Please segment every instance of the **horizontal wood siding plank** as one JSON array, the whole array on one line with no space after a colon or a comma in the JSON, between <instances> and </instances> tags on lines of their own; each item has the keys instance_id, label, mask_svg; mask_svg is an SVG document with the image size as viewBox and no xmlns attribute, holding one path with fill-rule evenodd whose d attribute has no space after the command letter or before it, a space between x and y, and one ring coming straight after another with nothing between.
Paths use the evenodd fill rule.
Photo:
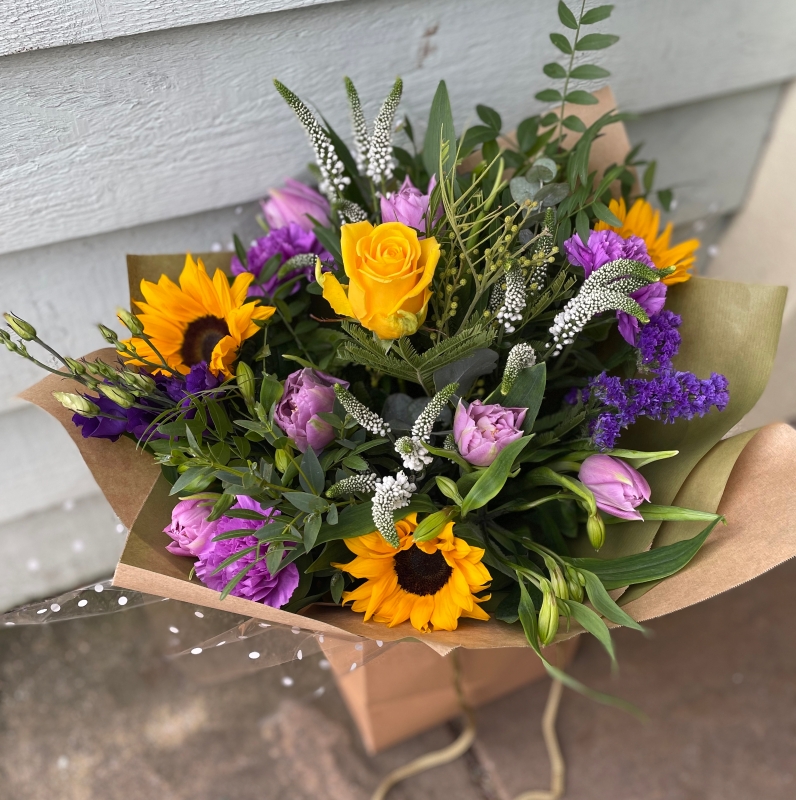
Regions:
<instances>
[{"instance_id":1,"label":"horizontal wood siding plank","mask_svg":"<svg viewBox=\"0 0 796 800\"><path fill-rule=\"evenodd\" d=\"M10 24L0 26L0 56L29 51L109 39L163 29L167 29L336 2L341 0L199 0L112 0L105 2L90 0L4 0L4 11Z\"/></svg>"},{"instance_id":2,"label":"horizontal wood siding plank","mask_svg":"<svg viewBox=\"0 0 796 800\"><path fill-rule=\"evenodd\" d=\"M276 75L309 101L314 101L345 134L348 126L341 76L348 73L356 82L372 115L397 73L405 78L405 105L420 131L438 79L447 79L458 125L474 121L473 104L486 99L502 112L507 128L541 107L531 96L544 85L540 67L557 56L546 34L558 28L554 3L549 0L505 0L499 3L453 0L386 2L354 0L302 10L258 16L6 57L0 77L0 252L8 252L252 200L300 168L311 158L297 122L270 85ZM622 36L620 44L594 57L613 71L613 86L622 106L641 112L779 81L796 74L796 52L790 34L796 27L796 4L786 0L762 0L753 7L741 0L661 0L655 3L625 3L603 27Z\"/></svg>"}]
</instances>

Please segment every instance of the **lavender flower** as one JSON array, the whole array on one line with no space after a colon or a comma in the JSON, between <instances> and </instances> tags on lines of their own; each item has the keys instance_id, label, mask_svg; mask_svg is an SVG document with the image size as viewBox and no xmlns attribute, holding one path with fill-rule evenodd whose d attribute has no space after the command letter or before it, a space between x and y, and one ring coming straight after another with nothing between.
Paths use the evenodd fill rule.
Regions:
<instances>
[{"instance_id":1,"label":"lavender flower","mask_svg":"<svg viewBox=\"0 0 796 800\"><path fill-rule=\"evenodd\" d=\"M323 247L313 232L306 231L297 222L290 222L287 226L273 230L267 235L256 240L247 253L247 267L243 266L237 256L233 256L231 262L231 270L234 276L250 271L258 279L265 264L275 256L279 256L280 266L295 256L300 255L318 256L325 261L330 261L332 257ZM280 286L298 276L312 279L316 259L312 258L307 265L290 270L284 275L280 269L261 284L256 281L251 284L248 291L248 297L257 297L270 296ZM294 284L291 294L299 291L300 281Z\"/></svg>"},{"instance_id":2,"label":"lavender flower","mask_svg":"<svg viewBox=\"0 0 796 800\"><path fill-rule=\"evenodd\" d=\"M229 594L278 608L287 603L298 585L299 575L296 565L291 562L274 576L270 574L264 556L271 544L260 543L255 534L210 542L201 552L195 566L196 576L209 588L220 592L242 570L248 568L244 577L233 588ZM217 522L216 536L235 530L250 529L254 531L271 522L281 512L270 508L265 508L247 496L238 496L238 500L232 508L254 510L270 517L268 522L223 517ZM252 547L255 548L213 575L214 570L226 559L233 554Z\"/></svg>"},{"instance_id":3,"label":"lavender flower","mask_svg":"<svg viewBox=\"0 0 796 800\"><path fill-rule=\"evenodd\" d=\"M587 278L596 270L613 260L626 259L640 262L652 268L656 268L648 254L645 241L635 236L624 238L613 230L590 231L588 244L584 245L577 233L564 242L564 250L570 262L583 268ZM642 287L630 295L644 310L650 317L663 309L667 288L661 281ZM619 331L624 339L635 346L641 324L634 316L618 310L617 315Z\"/></svg>"},{"instance_id":4,"label":"lavender flower","mask_svg":"<svg viewBox=\"0 0 796 800\"><path fill-rule=\"evenodd\" d=\"M314 218L319 224L325 227L329 225L330 206L328 201L319 193L310 187L296 180L288 179L282 189L271 190L269 198L261 202L264 218L271 229L278 229L286 227L292 223L300 226L304 231L312 232L314 224L310 218Z\"/></svg>"}]
</instances>

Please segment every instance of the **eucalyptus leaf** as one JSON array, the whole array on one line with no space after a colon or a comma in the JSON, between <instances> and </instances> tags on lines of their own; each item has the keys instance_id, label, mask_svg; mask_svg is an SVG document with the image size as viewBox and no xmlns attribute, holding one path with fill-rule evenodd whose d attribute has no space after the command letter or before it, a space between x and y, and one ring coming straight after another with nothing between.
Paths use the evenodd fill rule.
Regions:
<instances>
[{"instance_id":1,"label":"eucalyptus leaf","mask_svg":"<svg viewBox=\"0 0 796 800\"><path fill-rule=\"evenodd\" d=\"M315 545L322 522L320 513L314 512L306 517L304 525L303 540L305 549L308 553Z\"/></svg>"},{"instance_id":2,"label":"eucalyptus leaf","mask_svg":"<svg viewBox=\"0 0 796 800\"><path fill-rule=\"evenodd\" d=\"M532 182L523 176L518 176L511 179L509 186L512 198L518 205L522 205L527 200L532 200L541 187L541 181Z\"/></svg>"},{"instance_id":3,"label":"eucalyptus leaf","mask_svg":"<svg viewBox=\"0 0 796 800\"><path fill-rule=\"evenodd\" d=\"M325 482L325 477L324 472L316 455L312 447L308 446L302 457L300 465L300 479L305 490L311 492L316 495L320 495L323 491ZM307 486L303 485L306 480Z\"/></svg>"}]
</instances>

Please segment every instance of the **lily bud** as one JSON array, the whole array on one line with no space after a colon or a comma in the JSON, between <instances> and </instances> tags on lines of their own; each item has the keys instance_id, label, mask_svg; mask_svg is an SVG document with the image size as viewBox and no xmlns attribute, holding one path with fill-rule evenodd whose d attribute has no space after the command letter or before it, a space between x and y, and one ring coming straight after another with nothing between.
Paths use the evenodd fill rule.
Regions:
<instances>
[{"instance_id":1,"label":"lily bud","mask_svg":"<svg viewBox=\"0 0 796 800\"><path fill-rule=\"evenodd\" d=\"M541 579L540 585L543 595L542 605L539 614L539 637L542 645L550 644L554 639L558 629L559 621L559 614L555 595L552 590L550 585L545 579Z\"/></svg>"},{"instance_id":2,"label":"lily bud","mask_svg":"<svg viewBox=\"0 0 796 800\"><path fill-rule=\"evenodd\" d=\"M22 339L28 341L33 340L37 338L37 333L34 327L25 321L10 312L2 314L9 327Z\"/></svg>"},{"instance_id":3,"label":"lily bud","mask_svg":"<svg viewBox=\"0 0 796 800\"><path fill-rule=\"evenodd\" d=\"M553 591L557 598L564 600L569 599L568 584L560 567L555 560L549 557L545 557L545 563L550 574L550 581Z\"/></svg>"},{"instance_id":4,"label":"lily bud","mask_svg":"<svg viewBox=\"0 0 796 800\"><path fill-rule=\"evenodd\" d=\"M65 361L71 372L75 375L84 375L86 371L85 365L78 361L69 357L65 357Z\"/></svg>"},{"instance_id":5,"label":"lily bud","mask_svg":"<svg viewBox=\"0 0 796 800\"><path fill-rule=\"evenodd\" d=\"M280 448L275 451L275 465L280 473L284 474L290 462L290 460L286 450Z\"/></svg>"},{"instance_id":6,"label":"lily bud","mask_svg":"<svg viewBox=\"0 0 796 800\"><path fill-rule=\"evenodd\" d=\"M129 408L135 403L135 397L128 392L116 386L105 384L100 384L97 389L110 400L123 408Z\"/></svg>"},{"instance_id":7,"label":"lily bud","mask_svg":"<svg viewBox=\"0 0 796 800\"><path fill-rule=\"evenodd\" d=\"M566 569L567 577L567 582L570 598L576 602L583 603L584 595L584 591L579 579L579 573L573 568L567 565Z\"/></svg>"},{"instance_id":8,"label":"lily bud","mask_svg":"<svg viewBox=\"0 0 796 800\"><path fill-rule=\"evenodd\" d=\"M255 399L255 379L254 374L250 366L243 361L239 361L236 370L236 381L247 406L253 406Z\"/></svg>"},{"instance_id":9,"label":"lily bud","mask_svg":"<svg viewBox=\"0 0 796 800\"><path fill-rule=\"evenodd\" d=\"M68 410L75 412L87 417L95 417L101 413L101 409L94 403L80 395L72 393L60 392L53 392L52 394L59 403Z\"/></svg>"},{"instance_id":10,"label":"lily bud","mask_svg":"<svg viewBox=\"0 0 796 800\"><path fill-rule=\"evenodd\" d=\"M605 542L606 532L604 523L598 512L589 516L587 520L587 534L590 542L595 550L599 551Z\"/></svg>"},{"instance_id":11,"label":"lily bud","mask_svg":"<svg viewBox=\"0 0 796 800\"><path fill-rule=\"evenodd\" d=\"M117 317L134 336L140 336L144 331L143 325L138 317L126 309L121 308L117 308Z\"/></svg>"},{"instance_id":12,"label":"lily bud","mask_svg":"<svg viewBox=\"0 0 796 800\"><path fill-rule=\"evenodd\" d=\"M104 339L110 344L114 345L118 340L118 335L112 330L105 325L99 324L98 327Z\"/></svg>"}]
</instances>

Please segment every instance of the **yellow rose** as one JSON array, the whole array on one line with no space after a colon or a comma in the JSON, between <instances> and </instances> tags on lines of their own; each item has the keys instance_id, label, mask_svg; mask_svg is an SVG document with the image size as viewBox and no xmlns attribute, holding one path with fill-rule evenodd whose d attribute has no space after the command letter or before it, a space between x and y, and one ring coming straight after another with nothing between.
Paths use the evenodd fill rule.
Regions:
<instances>
[{"instance_id":1,"label":"yellow rose","mask_svg":"<svg viewBox=\"0 0 796 800\"><path fill-rule=\"evenodd\" d=\"M323 295L337 314L358 320L364 327L375 332L378 337L386 340L414 334L425 319L431 293L430 286L440 254L439 245L434 237L420 240L415 230L401 223L389 222L374 227L370 222L365 221L344 225L341 230L341 248L344 268L349 280L348 286L341 285L333 273L322 273L316 268L316 277L323 290Z\"/></svg>"}]
</instances>

